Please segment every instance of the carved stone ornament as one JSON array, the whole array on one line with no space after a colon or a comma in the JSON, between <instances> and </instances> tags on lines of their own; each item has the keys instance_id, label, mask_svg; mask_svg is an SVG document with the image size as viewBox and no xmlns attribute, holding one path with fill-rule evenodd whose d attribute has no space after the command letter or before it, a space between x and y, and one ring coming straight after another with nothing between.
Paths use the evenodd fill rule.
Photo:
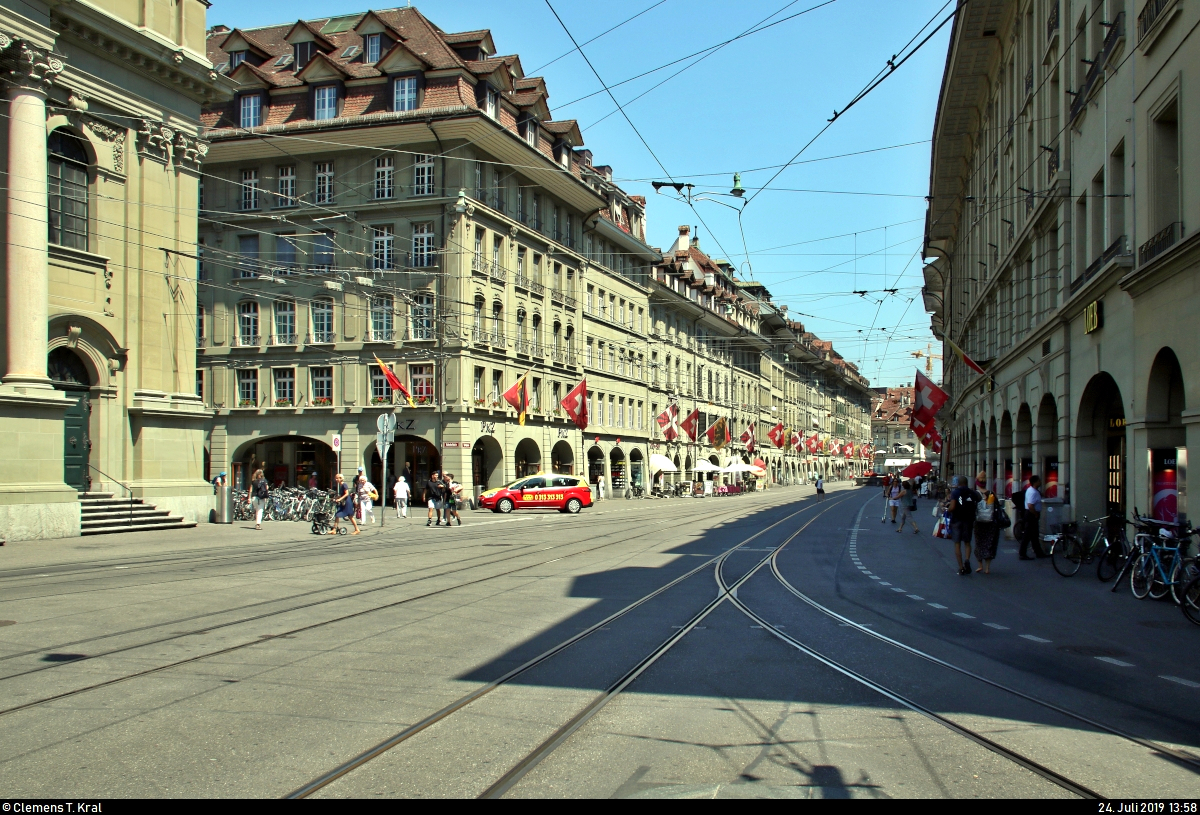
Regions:
<instances>
[{"instance_id":1,"label":"carved stone ornament","mask_svg":"<svg viewBox=\"0 0 1200 815\"><path fill-rule=\"evenodd\" d=\"M21 39L0 32L0 52L2 52L3 76L16 86L47 93L54 80L63 70L64 66L61 60L51 55L49 51L36 47Z\"/></svg>"},{"instance_id":2,"label":"carved stone ornament","mask_svg":"<svg viewBox=\"0 0 1200 815\"><path fill-rule=\"evenodd\" d=\"M116 172L124 174L125 170L124 166L125 152L124 147L128 131L123 128L118 129L101 122L91 119L84 119L83 124L101 139L112 144L113 167Z\"/></svg>"},{"instance_id":3,"label":"carved stone ornament","mask_svg":"<svg viewBox=\"0 0 1200 815\"><path fill-rule=\"evenodd\" d=\"M176 163L185 168L199 172L202 163L209 149L209 143L178 131L175 135L174 144L174 159Z\"/></svg>"},{"instance_id":4,"label":"carved stone ornament","mask_svg":"<svg viewBox=\"0 0 1200 815\"><path fill-rule=\"evenodd\" d=\"M165 163L170 161L171 148L175 135L175 131L164 124L138 119L137 147L138 155Z\"/></svg>"}]
</instances>

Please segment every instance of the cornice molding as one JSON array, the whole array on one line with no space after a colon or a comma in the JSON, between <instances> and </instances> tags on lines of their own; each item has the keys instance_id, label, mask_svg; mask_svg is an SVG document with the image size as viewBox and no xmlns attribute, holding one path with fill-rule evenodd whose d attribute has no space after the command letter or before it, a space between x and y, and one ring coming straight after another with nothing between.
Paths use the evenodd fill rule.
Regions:
<instances>
[{"instance_id":1,"label":"cornice molding","mask_svg":"<svg viewBox=\"0 0 1200 815\"><path fill-rule=\"evenodd\" d=\"M62 73L64 66L62 60L52 54L49 49L41 48L19 37L0 32L0 63L4 77L16 87L34 91L44 95L48 93L56 78Z\"/></svg>"}]
</instances>

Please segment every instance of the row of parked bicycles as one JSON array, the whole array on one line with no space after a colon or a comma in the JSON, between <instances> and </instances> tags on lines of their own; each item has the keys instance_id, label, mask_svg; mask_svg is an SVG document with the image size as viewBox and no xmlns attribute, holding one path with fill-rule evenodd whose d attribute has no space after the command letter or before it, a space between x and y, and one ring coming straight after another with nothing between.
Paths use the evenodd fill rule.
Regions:
<instances>
[{"instance_id":1,"label":"row of parked bicycles","mask_svg":"<svg viewBox=\"0 0 1200 815\"><path fill-rule=\"evenodd\" d=\"M323 515L333 516L334 508L334 493L316 489L307 489L295 487L278 487L270 490L263 516L264 521L280 521L311 522L316 518ZM233 489L232 494L234 519L239 521L254 520L255 510L247 490Z\"/></svg>"},{"instance_id":2,"label":"row of parked bicycles","mask_svg":"<svg viewBox=\"0 0 1200 815\"><path fill-rule=\"evenodd\" d=\"M1193 624L1200 625L1200 564L1193 552L1193 539L1200 540L1200 530L1193 529L1190 522L1167 522L1140 516L1135 507L1133 520L1113 515L1090 520L1085 516L1083 525L1094 528L1088 535L1081 534L1078 523L1064 523L1060 532L1044 536L1043 540L1051 544L1051 556L1054 568L1064 577L1074 576L1086 565L1095 564L1097 577L1102 582L1114 582L1112 591L1117 591L1127 578L1132 594L1139 599L1163 599L1169 596ZM1128 526L1135 530L1131 541L1126 532Z\"/></svg>"}]
</instances>

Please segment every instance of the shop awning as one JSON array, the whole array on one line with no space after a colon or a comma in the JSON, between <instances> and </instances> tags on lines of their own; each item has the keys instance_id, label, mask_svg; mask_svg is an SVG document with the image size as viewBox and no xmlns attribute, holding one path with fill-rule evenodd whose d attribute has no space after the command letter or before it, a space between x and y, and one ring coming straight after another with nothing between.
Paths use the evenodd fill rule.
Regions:
<instances>
[{"instance_id":1,"label":"shop awning","mask_svg":"<svg viewBox=\"0 0 1200 815\"><path fill-rule=\"evenodd\" d=\"M912 463L912 458L889 458L884 461L883 467L903 467Z\"/></svg>"},{"instance_id":2,"label":"shop awning","mask_svg":"<svg viewBox=\"0 0 1200 815\"><path fill-rule=\"evenodd\" d=\"M731 473L746 472L752 472L757 469L737 459L733 459L729 465L721 469L721 472Z\"/></svg>"},{"instance_id":3,"label":"shop awning","mask_svg":"<svg viewBox=\"0 0 1200 815\"><path fill-rule=\"evenodd\" d=\"M700 472L715 472L721 469L706 459L699 459L696 463L693 469Z\"/></svg>"},{"instance_id":4,"label":"shop awning","mask_svg":"<svg viewBox=\"0 0 1200 815\"><path fill-rule=\"evenodd\" d=\"M678 472L678 469L672 460L660 454L651 454L649 459L650 463L650 469L654 472Z\"/></svg>"}]
</instances>

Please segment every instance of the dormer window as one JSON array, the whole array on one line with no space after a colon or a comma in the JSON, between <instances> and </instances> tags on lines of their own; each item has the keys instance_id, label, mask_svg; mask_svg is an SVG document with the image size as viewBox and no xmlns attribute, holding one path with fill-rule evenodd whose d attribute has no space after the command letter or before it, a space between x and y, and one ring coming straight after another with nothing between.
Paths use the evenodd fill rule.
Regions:
<instances>
[{"instance_id":1,"label":"dormer window","mask_svg":"<svg viewBox=\"0 0 1200 815\"><path fill-rule=\"evenodd\" d=\"M316 47L314 42L310 41L308 42L297 43L293 46L294 50L294 55L295 71L299 72L305 67L315 54Z\"/></svg>"},{"instance_id":2,"label":"dormer window","mask_svg":"<svg viewBox=\"0 0 1200 815\"><path fill-rule=\"evenodd\" d=\"M418 106L417 101L418 81L416 76L398 77L393 81L393 111L407 111L416 110Z\"/></svg>"},{"instance_id":3,"label":"dormer window","mask_svg":"<svg viewBox=\"0 0 1200 815\"><path fill-rule=\"evenodd\" d=\"M262 123L262 96L256 93L242 96L240 100L240 126L244 128L251 128L260 126Z\"/></svg>"},{"instance_id":4,"label":"dormer window","mask_svg":"<svg viewBox=\"0 0 1200 815\"><path fill-rule=\"evenodd\" d=\"M231 72L239 66L243 62L246 60L247 51L243 50L230 52L229 69Z\"/></svg>"},{"instance_id":5,"label":"dormer window","mask_svg":"<svg viewBox=\"0 0 1200 815\"><path fill-rule=\"evenodd\" d=\"M377 33L367 35L364 40L364 52L365 50L364 61L368 64L373 64L379 61L380 57L381 41L381 35Z\"/></svg>"},{"instance_id":6,"label":"dormer window","mask_svg":"<svg viewBox=\"0 0 1200 815\"><path fill-rule=\"evenodd\" d=\"M537 150L539 143L538 128L536 120L531 118L526 121L525 126L525 139L530 146Z\"/></svg>"},{"instance_id":7,"label":"dormer window","mask_svg":"<svg viewBox=\"0 0 1200 815\"><path fill-rule=\"evenodd\" d=\"M314 88L314 120L328 120L336 118L338 103L336 85L327 85Z\"/></svg>"},{"instance_id":8,"label":"dormer window","mask_svg":"<svg viewBox=\"0 0 1200 815\"><path fill-rule=\"evenodd\" d=\"M494 119L499 119L498 100L498 95L496 91L489 86L486 90L485 107L485 111L487 115Z\"/></svg>"}]
</instances>

